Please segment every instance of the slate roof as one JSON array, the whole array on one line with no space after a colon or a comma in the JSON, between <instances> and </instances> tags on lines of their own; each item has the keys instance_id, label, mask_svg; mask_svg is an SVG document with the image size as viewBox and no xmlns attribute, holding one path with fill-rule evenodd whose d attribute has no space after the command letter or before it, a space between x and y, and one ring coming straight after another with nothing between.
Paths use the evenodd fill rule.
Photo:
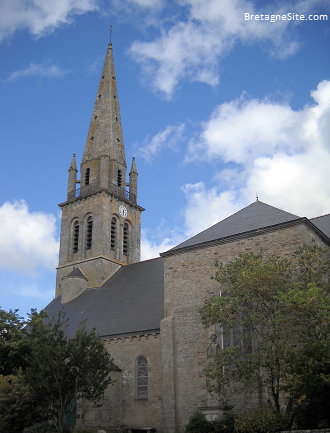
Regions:
<instances>
[{"instance_id":1,"label":"slate roof","mask_svg":"<svg viewBox=\"0 0 330 433\"><path fill-rule=\"evenodd\" d=\"M330 237L330 214L326 214L328 215L318 216L320 217L311 218L310 221L319 229L324 233L326 234L329 239Z\"/></svg>"},{"instance_id":2,"label":"slate roof","mask_svg":"<svg viewBox=\"0 0 330 433\"><path fill-rule=\"evenodd\" d=\"M239 235L247 232L251 232L273 226L305 219L287 212L264 203L260 201L256 201L248 206L207 229L171 249L161 254L162 257L177 251L202 244Z\"/></svg>"},{"instance_id":3,"label":"slate roof","mask_svg":"<svg viewBox=\"0 0 330 433\"><path fill-rule=\"evenodd\" d=\"M60 304L60 296L54 299L45 309L51 317L57 317L58 310L65 306L66 316L70 321L67 330L68 337L73 337L75 331L82 320L87 319L86 326L89 331L95 325L97 332L102 336L123 334L160 329L160 322L164 317L164 266L162 257L121 267L117 272L98 289L88 289L71 301L65 304Z\"/></svg>"}]
</instances>

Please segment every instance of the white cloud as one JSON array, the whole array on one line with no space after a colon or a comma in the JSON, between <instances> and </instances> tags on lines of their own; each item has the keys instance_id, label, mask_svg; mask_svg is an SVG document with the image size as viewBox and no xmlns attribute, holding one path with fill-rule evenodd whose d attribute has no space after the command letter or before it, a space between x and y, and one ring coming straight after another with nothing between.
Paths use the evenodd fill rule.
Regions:
<instances>
[{"instance_id":1,"label":"white cloud","mask_svg":"<svg viewBox=\"0 0 330 433\"><path fill-rule=\"evenodd\" d=\"M104 56L98 55L93 63L88 66L87 69L87 74L90 75L99 74L101 68L102 68L104 61Z\"/></svg>"},{"instance_id":2,"label":"white cloud","mask_svg":"<svg viewBox=\"0 0 330 433\"><path fill-rule=\"evenodd\" d=\"M15 203L5 202L0 208L0 268L27 275L33 275L38 271L44 269L53 271L58 263L59 242L55 239L56 227L56 219L54 215L41 212L29 212L26 201L14 202Z\"/></svg>"},{"instance_id":3,"label":"white cloud","mask_svg":"<svg viewBox=\"0 0 330 433\"><path fill-rule=\"evenodd\" d=\"M211 226L225 218L229 215L238 211L241 207L239 203L236 199L236 194L232 191L228 191L218 192L216 188L206 189L203 181L196 184L187 184L181 187L187 198L187 204L185 210L185 222L186 236L190 237L202 231L206 228Z\"/></svg>"},{"instance_id":4,"label":"white cloud","mask_svg":"<svg viewBox=\"0 0 330 433\"><path fill-rule=\"evenodd\" d=\"M247 100L244 95L240 100L223 104L215 109L209 121L202 125L203 129L197 142L191 143L188 149L187 160L200 160L204 154L205 160L214 162L216 160L230 164L230 168L226 168L214 177L217 186L207 190L202 182L192 185L185 185L182 189L186 193L187 203L185 210L185 223L187 235L195 234L228 216L254 201L257 192L260 200L300 216L313 217L330 212L330 185L329 178L330 156L330 81L322 81L311 94L315 104L307 105L297 112L286 104L273 103L268 100Z\"/></svg>"},{"instance_id":5,"label":"white cloud","mask_svg":"<svg viewBox=\"0 0 330 433\"><path fill-rule=\"evenodd\" d=\"M18 79L22 77L33 76L44 76L50 78L57 78L63 76L71 71L66 71L54 65L41 64L37 64L31 63L29 67L23 70L17 71L12 72L6 81L13 81Z\"/></svg>"},{"instance_id":6,"label":"white cloud","mask_svg":"<svg viewBox=\"0 0 330 433\"><path fill-rule=\"evenodd\" d=\"M198 142L191 142L189 148L187 160L194 159L200 159L200 150L207 151L202 153L206 159L211 159L215 157L220 157L226 162L232 161L238 163L245 163L249 160L257 155L266 154L272 154L277 147L284 147L289 145L292 147L298 137L296 137L297 131L295 127L295 114L289 106L270 102L271 101L248 100L243 96L238 100L224 103L216 108L213 112L210 120L203 125L204 130L200 136Z\"/></svg>"},{"instance_id":7,"label":"white cloud","mask_svg":"<svg viewBox=\"0 0 330 433\"><path fill-rule=\"evenodd\" d=\"M159 253L166 251L176 245L170 238L166 238L159 242L152 240L148 239L147 235L143 234L141 242L141 260L147 260L153 258L159 257Z\"/></svg>"},{"instance_id":8,"label":"white cloud","mask_svg":"<svg viewBox=\"0 0 330 433\"><path fill-rule=\"evenodd\" d=\"M145 8L151 8L151 9L155 8L157 9L161 7L163 2L162 0L125 0L129 3L137 5L138 7Z\"/></svg>"},{"instance_id":9,"label":"white cloud","mask_svg":"<svg viewBox=\"0 0 330 433\"><path fill-rule=\"evenodd\" d=\"M215 109L208 121L203 123L199 139L188 146L186 161L220 162L225 167L213 177L214 186L208 189L203 182L182 185L181 190L185 193L186 203L181 213L184 221L182 227L171 231L161 226L153 237L149 230L142 233L142 255L144 259L154 257L229 216L253 202L258 194L259 200L299 216L310 218L330 213L330 185L329 178L330 156L330 81L321 81L311 95L315 102L295 111L287 104L282 104L268 100L248 99L245 94L238 100L225 103Z\"/></svg>"},{"instance_id":10,"label":"white cloud","mask_svg":"<svg viewBox=\"0 0 330 433\"><path fill-rule=\"evenodd\" d=\"M166 222L163 218L157 227L153 231L146 229L141 229L141 260L145 260L158 257L160 253L166 251L170 249L176 245L182 242L186 239L186 235L182 227L169 228L166 223Z\"/></svg>"},{"instance_id":11,"label":"white cloud","mask_svg":"<svg viewBox=\"0 0 330 433\"><path fill-rule=\"evenodd\" d=\"M198 139L190 142L187 155L187 160L200 160L202 156L209 161L219 157L225 162L233 162L245 165L262 156L270 156L280 151L290 154L305 152L309 151L316 146L329 147L328 132L328 121L330 110L330 81L322 81L315 90L310 93L315 102L313 105L307 105L301 110L295 111L287 104L282 104L265 99L261 101L256 99L248 100L244 94L239 100L237 100L222 104L214 109L210 119L202 125L203 130Z\"/></svg>"},{"instance_id":12,"label":"white cloud","mask_svg":"<svg viewBox=\"0 0 330 433\"><path fill-rule=\"evenodd\" d=\"M148 162L156 155L160 152L162 148L169 148L174 151L177 149L178 143L182 138L183 133L185 125L183 124L179 124L175 125L171 125L167 126L164 130L160 131L150 139L147 136L144 142L144 146L138 149L142 155Z\"/></svg>"},{"instance_id":13,"label":"white cloud","mask_svg":"<svg viewBox=\"0 0 330 433\"><path fill-rule=\"evenodd\" d=\"M0 5L0 42L7 37L11 36L15 31L27 28L32 35L39 37L52 31L57 27L63 24L71 24L73 15L79 15L91 11L98 10L98 6L99 0L8 0L1 0Z\"/></svg>"},{"instance_id":14,"label":"white cloud","mask_svg":"<svg viewBox=\"0 0 330 433\"><path fill-rule=\"evenodd\" d=\"M30 299L33 298L44 300L44 299L49 301L50 300L54 297L55 293L54 287L53 289L51 289L45 290L44 286L42 289L35 283L28 285L26 283L18 284L18 285L19 286L12 289L12 293L17 296L28 298Z\"/></svg>"},{"instance_id":15,"label":"white cloud","mask_svg":"<svg viewBox=\"0 0 330 433\"><path fill-rule=\"evenodd\" d=\"M270 54L280 59L293 55L299 48L299 42L290 37L290 30L301 23L289 21L253 21L245 20L245 13L284 14L295 10L302 14L306 14L319 4L324 4L322 0L297 0L273 3L265 6L261 5L258 10L252 1L244 0L182 0L178 3L189 10L189 18L184 21L176 22L167 30L162 29L160 37L150 42L135 41L130 48L130 53L137 62L141 64L145 81L151 87L153 91L158 92L167 99L171 99L174 92L180 81L185 78L194 81L201 81L213 86L219 84L219 62L234 46L239 41L246 43L258 43L266 47Z\"/></svg>"}]
</instances>

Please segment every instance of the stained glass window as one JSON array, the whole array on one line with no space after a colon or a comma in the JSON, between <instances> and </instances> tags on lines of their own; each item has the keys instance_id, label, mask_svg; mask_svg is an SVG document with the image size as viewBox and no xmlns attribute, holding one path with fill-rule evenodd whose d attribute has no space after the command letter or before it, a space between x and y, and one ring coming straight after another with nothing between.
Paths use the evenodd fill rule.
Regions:
<instances>
[{"instance_id":1,"label":"stained glass window","mask_svg":"<svg viewBox=\"0 0 330 433\"><path fill-rule=\"evenodd\" d=\"M144 356L140 356L138 360L137 371L137 396L140 397L148 397L148 365L147 360Z\"/></svg>"}]
</instances>

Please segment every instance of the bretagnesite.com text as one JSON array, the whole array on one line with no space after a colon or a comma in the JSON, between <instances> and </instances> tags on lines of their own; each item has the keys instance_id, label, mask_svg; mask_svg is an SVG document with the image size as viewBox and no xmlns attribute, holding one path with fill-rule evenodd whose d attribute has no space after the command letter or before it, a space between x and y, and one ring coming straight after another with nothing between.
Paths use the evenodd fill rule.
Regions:
<instances>
[{"instance_id":1,"label":"bretagnesite.com text","mask_svg":"<svg viewBox=\"0 0 330 433\"><path fill-rule=\"evenodd\" d=\"M296 13L290 13L284 14L271 14L273 15L265 14L255 14L245 13L245 20L256 21L268 21L270 22L283 21L328 21L328 15L324 14L320 15L314 14L305 15Z\"/></svg>"}]
</instances>

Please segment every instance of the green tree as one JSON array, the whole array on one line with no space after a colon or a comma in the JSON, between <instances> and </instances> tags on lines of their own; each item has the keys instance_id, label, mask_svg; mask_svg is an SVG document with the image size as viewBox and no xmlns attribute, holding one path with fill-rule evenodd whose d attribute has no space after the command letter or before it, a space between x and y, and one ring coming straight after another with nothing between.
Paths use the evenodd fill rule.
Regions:
<instances>
[{"instance_id":1,"label":"green tree","mask_svg":"<svg viewBox=\"0 0 330 433\"><path fill-rule=\"evenodd\" d=\"M298 249L296 256L299 267L297 277L297 282L292 290L279 294L279 299L288 309L292 325L299 330L296 339L296 345L287 347L285 355L286 364L283 389L293 397L296 423L303 428L310 428L317 426L319 422L329 417L330 409L330 319L330 262L329 251L314 245L310 247L305 246Z\"/></svg>"},{"instance_id":2,"label":"green tree","mask_svg":"<svg viewBox=\"0 0 330 433\"><path fill-rule=\"evenodd\" d=\"M15 371L20 368L24 369L27 366L25 358L29 351L29 342L27 338L27 334L26 321L21 317L19 315L17 310L6 312L0 308L0 374L5 376L15 374Z\"/></svg>"},{"instance_id":3,"label":"green tree","mask_svg":"<svg viewBox=\"0 0 330 433\"><path fill-rule=\"evenodd\" d=\"M279 257L264 257L262 251L258 254L242 254L233 261L225 265L216 262L216 274L214 278L220 283L223 296L206 299L204 306L199 310L204 326L208 327L213 324L220 324L224 335L229 332L240 333L238 344L220 351L206 370L208 376L217 380L212 389L219 393L229 384L239 390L256 387L262 381L269 403L273 405L278 413L282 410L280 393L283 388L292 396L285 405L286 412L292 412L292 405L297 408L303 395L307 401L309 379L306 371L298 368L304 350L306 359L309 354L315 362L315 370L309 370L311 376L317 373L325 389L328 385L326 363L318 359L329 359L329 345L324 345L325 340L329 337L329 292L330 270L329 251L315 245L309 246L305 245L296 251L294 259L290 261ZM308 350L318 341L319 351ZM311 299L314 299L314 310L311 309ZM299 388L298 393L292 390Z\"/></svg>"},{"instance_id":4,"label":"green tree","mask_svg":"<svg viewBox=\"0 0 330 433\"><path fill-rule=\"evenodd\" d=\"M19 370L16 375L8 375L6 376L0 375L0 429L1 433L21 433L25 427L46 419L46 415L43 411L31 390L23 379L21 370Z\"/></svg>"},{"instance_id":5,"label":"green tree","mask_svg":"<svg viewBox=\"0 0 330 433\"><path fill-rule=\"evenodd\" d=\"M27 358L28 366L24 373L24 380L46 412L49 419L53 420L59 433L63 431L64 426L78 399L83 398L93 402L95 406L99 406L107 386L111 383L110 372L114 369L111 358L102 341L93 328L91 332L87 332L84 321L81 323L73 338L69 339L65 332L69 322L65 318L65 313L61 310L56 319L50 319L45 312L31 314L29 337L31 341L31 354Z\"/></svg>"}]
</instances>

